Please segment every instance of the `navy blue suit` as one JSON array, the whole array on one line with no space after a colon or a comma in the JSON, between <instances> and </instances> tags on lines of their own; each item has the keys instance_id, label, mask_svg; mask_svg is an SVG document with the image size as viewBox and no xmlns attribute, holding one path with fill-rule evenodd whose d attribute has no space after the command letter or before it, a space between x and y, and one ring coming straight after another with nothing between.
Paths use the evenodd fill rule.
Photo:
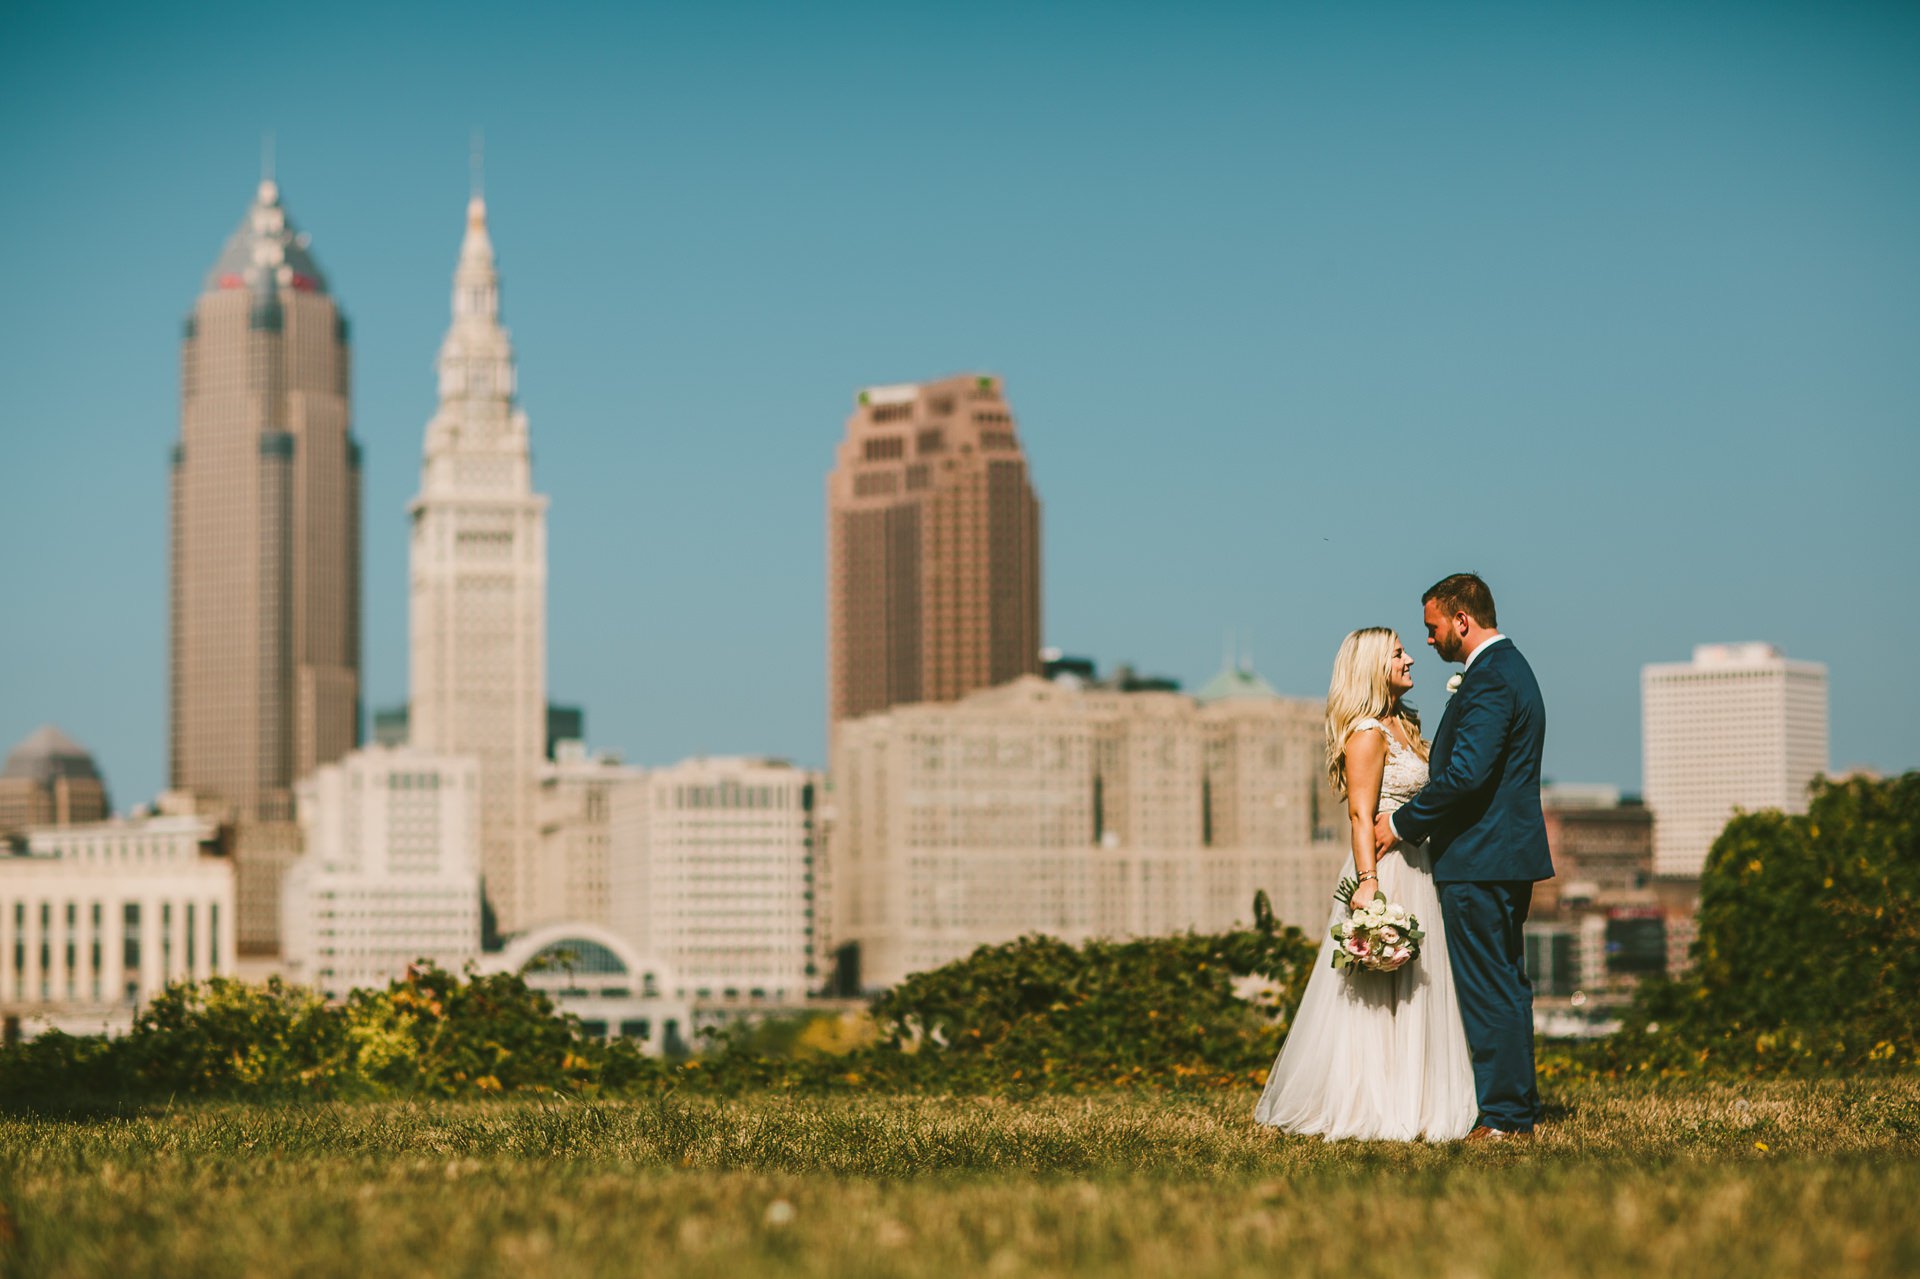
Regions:
<instances>
[{"instance_id":1,"label":"navy blue suit","mask_svg":"<svg viewBox=\"0 0 1920 1279\"><path fill-rule=\"evenodd\" d=\"M1393 827L1403 841L1428 841L1462 1018L1473 1061L1481 1124L1509 1131L1531 1131L1539 1110L1533 1055L1532 991L1525 971L1523 933L1533 883L1553 876L1539 789L1546 716L1544 702L1531 668L1510 639L1481 648L1448 704L1431 746L1429 784L1392 816Z\"/></svg>"}]
</instances>

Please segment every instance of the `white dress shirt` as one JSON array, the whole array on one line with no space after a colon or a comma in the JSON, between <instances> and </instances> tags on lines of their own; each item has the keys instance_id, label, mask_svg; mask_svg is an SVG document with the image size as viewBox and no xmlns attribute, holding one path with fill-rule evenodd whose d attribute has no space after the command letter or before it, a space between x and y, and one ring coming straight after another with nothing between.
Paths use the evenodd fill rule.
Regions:
<instances>
[{"instance_id":1,"label":"white dress shirt","mask_svg":"<svg viewBox=\"0 0 1920 1279\"><path fill-rule=\"evenodd\" d=\"M1484 652L1493 645L1508 638L1497 631L1481 642L1468 656L1463 666L1463 674L1470 669L1475 660Z\"/></svg>"}]
</instances>

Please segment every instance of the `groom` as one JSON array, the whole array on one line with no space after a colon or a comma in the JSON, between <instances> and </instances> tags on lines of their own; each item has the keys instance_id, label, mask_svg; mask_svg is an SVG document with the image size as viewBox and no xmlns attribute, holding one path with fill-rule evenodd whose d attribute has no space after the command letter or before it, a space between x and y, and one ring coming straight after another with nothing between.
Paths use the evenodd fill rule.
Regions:
<instances>
[{"instance_id":1,"label":"groom","mask_svg":"<svg viewBox=\"0 0 1920 1279\"><path fill-rule=\"evenodd\" d=\"M1474 1071L1480 1117L1468 1140L1496 1140L1533 1131L1539 1108L1533 1053L1532 991L1524 966L1523 933L1534 882L1553 877L1539 788L1546 714L1538 684L1526 659L1497 629L1494 602L1486 584L1474 574L1455 574L1434 585L1422 597L1428 642L1444 660L1466 665L1431 743L1429 782L1411 801L1376 821L1376 845L1383 853L1399 841L1430 841L1433 877L1439 893L1457 995Z\"/></svg>"}]
</instances>

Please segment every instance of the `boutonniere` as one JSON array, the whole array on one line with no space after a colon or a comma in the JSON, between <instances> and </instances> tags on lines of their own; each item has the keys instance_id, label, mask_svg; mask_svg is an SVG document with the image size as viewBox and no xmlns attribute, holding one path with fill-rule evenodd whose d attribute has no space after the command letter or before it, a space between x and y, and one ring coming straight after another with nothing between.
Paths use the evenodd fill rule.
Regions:
<instances>
[{"instance_id":1,"label":"boutonniere","mask_svg":"<svg viewBox=\"0 0 1920 1279\"><path fill-rule=\"evenodd\" d=\"M1451 695L1459 689L1464 679L1464 671L1453 675L1449 678L1445 686L1448 694Z\"/></svg>"}]
</instances>

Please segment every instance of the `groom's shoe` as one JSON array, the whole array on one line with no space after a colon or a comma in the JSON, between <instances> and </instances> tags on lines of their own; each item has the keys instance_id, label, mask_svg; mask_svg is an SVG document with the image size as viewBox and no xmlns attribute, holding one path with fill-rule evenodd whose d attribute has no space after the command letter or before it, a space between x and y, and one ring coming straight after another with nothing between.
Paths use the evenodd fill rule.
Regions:
<instances>
[{"instance_id":1,"label":"groom's shoe","mask_svg":"<svg viewBox=\"0 0 1920 1279\"><path fill-rule=\"evenodd\" d=\"M1463 1140L1467 1142L1497 1142L1515 1139L1529 1138L1533 1135L1531 1131L1511 1131L1494 1128L1484 1125L1475 1127Z\"/></svg>"}]
</instances>

